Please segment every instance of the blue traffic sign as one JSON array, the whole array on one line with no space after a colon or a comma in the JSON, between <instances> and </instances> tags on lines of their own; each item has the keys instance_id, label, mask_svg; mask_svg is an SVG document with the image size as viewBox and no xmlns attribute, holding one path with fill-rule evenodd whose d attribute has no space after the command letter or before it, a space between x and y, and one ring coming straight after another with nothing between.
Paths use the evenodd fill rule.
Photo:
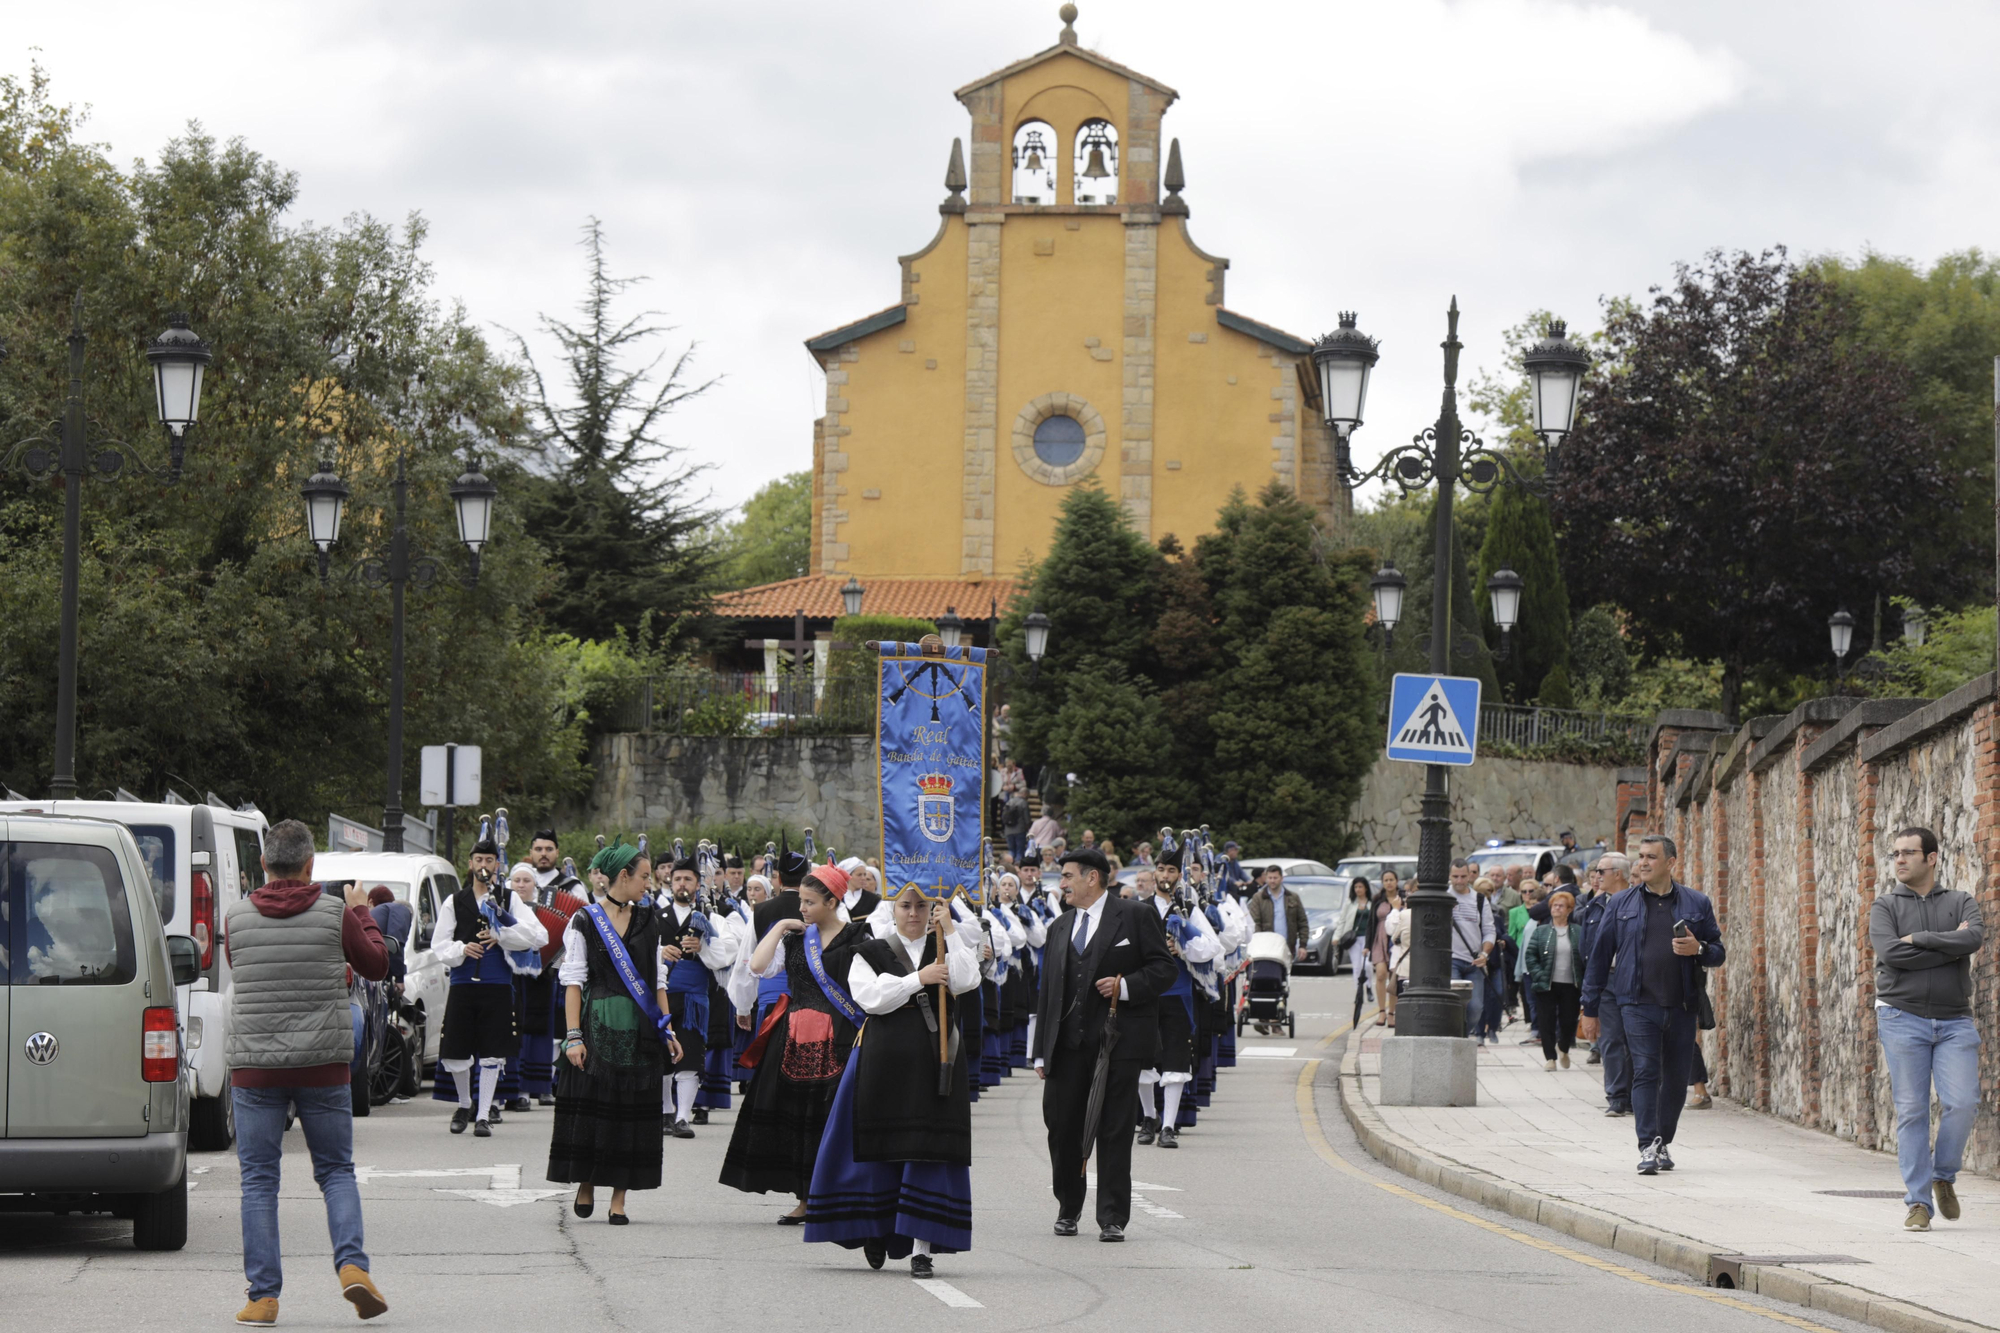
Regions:
<instances>
[{"instance_id":1,"label":"blue traffic sign","mask_svg":"<svg viewBox=\"0 0 2000 1333\"><path fill-rule=\"evenodd\" d=\"M1393 678L1387 739L1387 756L1394 760L1467 766L1475 760L1481 686L1479 679L1400 673Z\"/></svg>"}]
</instances>

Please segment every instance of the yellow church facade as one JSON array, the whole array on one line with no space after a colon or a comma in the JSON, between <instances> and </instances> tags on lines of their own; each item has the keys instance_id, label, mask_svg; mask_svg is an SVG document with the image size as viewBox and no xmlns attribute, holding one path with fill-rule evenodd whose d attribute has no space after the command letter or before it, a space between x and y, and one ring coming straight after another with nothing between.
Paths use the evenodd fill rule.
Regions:
<instances>
[{"instance_id":1,"label":"yellow church facade","mask_svg":"<svg viewBox=\"0 0 2000 1333\"><path fill-rule=\"evenodd\" d=\"M971 118L968 153L954 140L936 236L902 260L898 303L806 341L826 376L826 411L814 426L812 568L815 581L924 579L981 587L1008 583L1045 552L1065 492L1093 476L1151 541L1175 533L1187 544L1213 527L1217 510L1236 486L1253 495L1276 479L1334 520L1349 503L1333 472L1333 442L1320 417L1308 341L1230 310L1224 297L1229 261L1203 251L1191 235L1178 144L1161 137L1174 89L1078 46L1069 5L1058 44L956 91Z\"/></svg>"}]
</instances>

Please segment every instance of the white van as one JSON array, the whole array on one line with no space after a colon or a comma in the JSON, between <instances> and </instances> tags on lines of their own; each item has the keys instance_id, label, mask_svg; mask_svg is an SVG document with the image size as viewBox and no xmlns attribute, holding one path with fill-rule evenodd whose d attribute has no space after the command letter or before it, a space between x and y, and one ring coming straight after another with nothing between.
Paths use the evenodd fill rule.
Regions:
<instances>
[{"instance_id":1,"label":"white van","mask_svg":"<svg viewBox=\"0 0 2000 1333\"><path fill-rule=\"evenodd\" d=\"M435 1061L449 983L447 970L431 950L430 943L442 903L461 886L452 865L438 856L420 853L354 852L321 852L314 857L313 879L330 884L352 880L365 890L387 887L395 899L413 907L409 936L403 941L406 971L404 1002L421 1012L416 1022L417 1071L420 1078Z\"/></svg>"},{"instance_id":2,"label":"white van","mask_svg":"<svg viewBox=\"0 0 2000 1333\"><path fill-rule=\"evenodd\" d=\"M142 802L121 792L120 799L81 801L22 800L0 801L0 814L41 814L87 816L113 820L130 829L148 873L164 934L190 936L200 948L199 974L192 985L179 987L179 1010L191 1107L187 1144L193 1151L221 1151L234 1143L234 1118L226 1053L231 973L221 941L221 924L229 906L265 882L261 862L262 838L269 822L254 806L235 810L212 795L204 804Z\"/></svg>"}]
</instances>

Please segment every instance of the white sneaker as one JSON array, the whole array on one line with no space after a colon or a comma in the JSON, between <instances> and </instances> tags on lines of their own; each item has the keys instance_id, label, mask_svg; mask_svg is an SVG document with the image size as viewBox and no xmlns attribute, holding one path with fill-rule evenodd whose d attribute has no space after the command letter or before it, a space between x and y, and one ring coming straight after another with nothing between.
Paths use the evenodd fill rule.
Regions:
<instances>
[{"instance_id":1,"label":"white sneaker","mask_svg":"<svg viewBox=\"0 0 2000 1333\"><path fill-rule=\"evenodd\" d=\"M1659 1155L1663 1140L1656 1138L1642 1147L1637 1170L1639 1174L1650 1176L1657 1174L1660 1168Z\"/></svg>"}]
</instances>

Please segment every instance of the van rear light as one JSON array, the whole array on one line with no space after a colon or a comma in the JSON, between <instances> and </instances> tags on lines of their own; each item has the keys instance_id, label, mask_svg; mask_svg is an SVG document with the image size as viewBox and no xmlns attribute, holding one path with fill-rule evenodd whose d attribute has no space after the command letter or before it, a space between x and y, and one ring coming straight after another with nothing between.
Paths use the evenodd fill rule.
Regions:
<instances>
[{"instance_id":1,"label":"van rear light","mask_svg":"<svg viewBox=\"0 0 2000 1333\"><path fill-rule=\"evenodd\" d=\"M175 1082L179 1077L180 1069L176 1012L172 1007L150 1007L144 1010L142 1041L142 1078L149 1083Z\"/></svg>"},{"instance_id":2,"label":"van rear light","mask_svg":"<svg viewBox=\"0 0 2000 1333\"><path fill-rule=\"evenodd\" d=\"M200 967L205 971L212 967L214 947L215 921L215 899L212 880L206 871L194 871L192 879L192 937L201 949Z\"/></svg>"}]
</instances>

